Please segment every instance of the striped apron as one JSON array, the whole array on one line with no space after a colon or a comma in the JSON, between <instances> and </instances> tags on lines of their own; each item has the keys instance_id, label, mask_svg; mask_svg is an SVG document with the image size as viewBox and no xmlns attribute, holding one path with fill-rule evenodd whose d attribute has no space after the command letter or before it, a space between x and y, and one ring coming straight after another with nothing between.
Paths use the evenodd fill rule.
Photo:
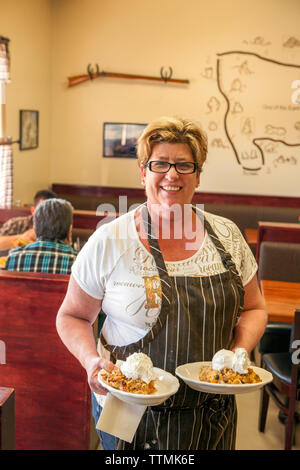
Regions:
<instances>
[{"instance_id":1,"label":"striped apron","mask_svg":"<svg viewBox=\"0 0 300 470\"><path fill-rule=\"evenodd\" d=\"M135 343L120 347L107 344L102 333L100 338L103 345L111 354L112 361L125 360L133 352L142 352L148 355L155 366L174 374L176 366L190 362L210 361L215 353L222 348L229 349L237 319L242 309L244 296L244 289L234 263L213 231L208 221L204 218L204 224L220 255L227 272L215 275L202 277L170 277L167 272L163 257L156 238L152 236L151 221L146 205L143 209L143 219L150 246L159 274L162 294L160 314L155 324L145 337ZM235 445L237 413L234 395L220 395L204 393L192 390L180 379L180 387L177 393L160 405L148 407L143 416L132 443L117 439L117 450L143 449L160 450L171 450L234 449Z\"/></svg>"}]
</instances>

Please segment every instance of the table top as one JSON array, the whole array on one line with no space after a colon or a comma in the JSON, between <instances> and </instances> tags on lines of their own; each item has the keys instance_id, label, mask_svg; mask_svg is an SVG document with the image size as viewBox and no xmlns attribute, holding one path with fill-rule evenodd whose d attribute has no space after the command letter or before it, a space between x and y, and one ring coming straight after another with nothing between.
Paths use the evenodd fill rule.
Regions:
<instances>
[{"instance_id":1,"label":"table top","mask_svg":"<svg viewBox=\"0 0 300 470\"><path fill-rule=\"evenodd\" d=\"M253 245L256 246L258 234L258 230L256 229L251 229L249 228L244 230L246 240L249 245Z\"/></svg>"},{"instance_id":2,"label":"table top","mask_svg":"<svg viewBox=\"0 0 300 470\"><path fill-rule=\"evenodd\" d=\"M0 386L0 407L7 401L10 396L14 394L14 390L13 388L9 388Z\"/></svg>"},{"instance_id":3,"label":"table top","mask_svg":"<svg viewBox=\"0 0 300 470\"><path fill-rule=\"evenodd\" d=\"M294 319L294 313L296 309L300 309L300 283L279 281L261 280L260 283L262 293L265 299L267 312L268 312L268 320L271 321L293 323Z\"/></svg>"}]
</instances>

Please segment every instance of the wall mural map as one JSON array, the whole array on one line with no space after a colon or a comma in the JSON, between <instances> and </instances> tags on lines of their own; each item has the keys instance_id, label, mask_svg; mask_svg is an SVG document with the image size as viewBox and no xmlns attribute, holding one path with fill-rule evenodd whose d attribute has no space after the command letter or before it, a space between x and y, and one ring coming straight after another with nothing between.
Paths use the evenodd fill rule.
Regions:
<instances>
[{"instance_id":1,"label":"wall mural map","mask_svg":"<svg viewBox=\"0 0 300 470\"><path fill-rule=\"evenodd\" d=\"M281 165L295 166L300 163L300 105L300 64L287 63L268 58L255 52L245 52L240 50L217 53L215 76L220 96L210 96L207 105L209 120L208 131L218 132L220 118L221 104L225 99L226 109L222 120L226 138L214 135L211 145L215 147L231 149L235 157L235 161L243 168L245 174L258 174L266 164L268 168L267 173ZM214 79L214 67L207 67L202 77ZM300 41L294 38L290 38L288 47L300 47ZM264 47L270 43L263 42ZM295 90L293 99L293 82Z\"/></svg>"}]
</instances>

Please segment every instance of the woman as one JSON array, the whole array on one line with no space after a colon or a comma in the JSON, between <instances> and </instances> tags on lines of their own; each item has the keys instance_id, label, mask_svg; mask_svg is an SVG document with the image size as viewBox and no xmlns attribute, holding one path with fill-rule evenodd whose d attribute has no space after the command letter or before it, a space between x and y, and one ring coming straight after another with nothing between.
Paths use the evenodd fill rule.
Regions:
<instances>
[{"instance_id":1,"label":"woman","mask_svg":"<svg viewBox=\"0 0 300 470\"><path fill-rule=\"evenodd\" d=\"M262 336L266 322L266 315L256 279L256 264L251 252L238 229L231 221L205 213L191 206L193 194L200 181L200 174L207 152L206 138L200 128L193 123L182 119L163 118L148 125L138 141L137 150L142 182L145 186L147 203L103 226L95 232L78 256L73 268L67 295L58 314L57 327L62 340L86 369L90 386L98 398L106 393L97 380L97 373L101 366L111 370L116 359L124 359L134 352L143 352L150 356L155 366L173 373L178 365L190 362L211 360L215 352L223 348L228 349L245 348L249 354ZM139 426L132 444L117 440L117 449L233 449L235 444L236 410L234 397L230 395L218 395L196 392L182 382L179 391L160 406L148 407ZM92 327L101 306L107 317L103 327L97 351L94 341Z\"/></svg>"}]
</instances>

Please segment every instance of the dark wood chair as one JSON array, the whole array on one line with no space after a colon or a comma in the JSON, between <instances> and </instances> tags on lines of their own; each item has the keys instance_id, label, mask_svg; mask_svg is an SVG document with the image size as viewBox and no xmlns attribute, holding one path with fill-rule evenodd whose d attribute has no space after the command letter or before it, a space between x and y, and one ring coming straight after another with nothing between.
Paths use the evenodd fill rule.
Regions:
<instances>
[{"instance_id":1,"label":"dark wood chair","mask_svg":"<svg viewBox=\"0 0 300 470\"><path fill-rule=\"evenodd\" d=\"M258 264L258 280L284 281L289 282L300 282L300 273L299 269L300 263L300 243L292 243L263 241L260 245L260 254ZM272 322L268 322L265 332L259 343L258 350L261 355L272 352L288 352L290 343L291 324Z\"/></svg>"},{"instance_id":2,"label":"dark wood chair","mask_svg":"<svg viewBox=\"0 0 300 470\"><path fill-rule=\"evenodd\" d=\"M258 262L258 280L269 280L291 282L300 282L300 272L299 268L300 264L300 242L296 243L277 241L263 241L260 245L260 252Z\"/></svg>"},{"instance_id":3,"label":"dark wood chair","mask_svg":"<svg viewBox=\"0 0 300 470\"><path fill-rule=\"evenodd\" d=\"M262 357L262 365L273 374L273 382L265 386L261 393L261 400L259 418L259 431L264 433L265 429L269 400L270 396L278 408L287 416L285 432L285 442L284 446L285 450L290 450L292 446L296 421L299 417L299 413L296 410L296 403L300 398L300 378L299 374L300 368L300 310L296 310L294 324L291 346L290 351L265 354Z\"/></svg>"},{"instance_id":4,"label":"dark wood chair","mask_svg":"<svg viewBox=\"0 0 300 470\"><path fill-rule=\"evenodd\" d=\"M266 222L258 221L258 231L256 249L256 258L257 262L259 262L261 243L266 241L271 242L296 243L300 243L300 224L294 223L267 222Z\"/></svg>"},{"instance_id":5,"label":"dark wood chair","mask_svg":"<svg viewBox=\"0 0 300 470\"><path fill-rule=\"evenodd\" d=\"M61 342L56 330L56 315L65 295L70 276L49 274L8 272L3 270L0 273L0 336L6 347L6 363L0 366L0 386L15 388L15 449L20 450L61 450L88 450L90 443L90 390L87 383L86 372Z\"/></svg>"}]
</instances>

